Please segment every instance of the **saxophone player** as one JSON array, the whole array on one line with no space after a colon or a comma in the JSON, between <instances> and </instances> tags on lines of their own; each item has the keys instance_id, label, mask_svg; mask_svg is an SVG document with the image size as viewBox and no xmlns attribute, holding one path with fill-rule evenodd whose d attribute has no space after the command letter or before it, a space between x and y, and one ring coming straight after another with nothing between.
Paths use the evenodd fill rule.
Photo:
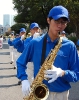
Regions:
<instances>
[{"instance_id":1,"label":"saxophone player","mask_svg":"<svg viewBox=\"0 0 79 100\"><path fill-rule=\"evenodd\" d=\"M24 96L28 96L30 92L31 88L28 80L28 76L26 72L25 71L27 68L27 66L26 66L28 62L33 62L34 66L34 78L36 77L39 71L40 68L41 70L41 59L43 58L42 53L44 49L45 52L44 57L46 57L42 60L46 59L48 55L52 48L53 50L55 46L56 46L59 40L59 32L63 31L66 27L69 21L69 14L68 10L64 7L60 5L56 6L54 6L49 12L47 19L47 21L49 25L49 29L47 33L34 39L28 44L23 52L19 58L18 57L17 64L17 77L22 80L22 91ZM51 66L52 66L52 68L44 71L44 78L47 78L49 79L47 80L44 79L43 82L48 88L49 90L49 95L47 99L44 100L68 100L69 92L70 87L71 89L70 82L77 82L79 77L78 75L79 71L78 56L77 50L75 44L71 41L67 39L63 38L62 40L62 44L57 53L54 62ZM28 100L33 100L32 98L30 99L25 99ZM43 50L42 48L46 45L46 46ZM43 38L46 36L46 39ZM43 44L44 42L44 46Z\"/></svg>"}]
</instances>

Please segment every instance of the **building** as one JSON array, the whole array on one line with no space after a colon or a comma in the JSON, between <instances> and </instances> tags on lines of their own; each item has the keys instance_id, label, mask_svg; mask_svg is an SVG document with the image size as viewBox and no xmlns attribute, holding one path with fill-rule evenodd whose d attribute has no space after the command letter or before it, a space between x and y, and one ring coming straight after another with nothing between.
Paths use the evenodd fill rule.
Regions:
<instances>
[{"instance_id":1,"label":"building","mask_svg":"<svg viewBox=\"0 0 79 100\"><path fill-rule=\"evenodd\" d=\"M0 36L3 32L3 27L4 26L0 25Z\"/></svg>"},{"instance_id":2,"label":"building","mask_svg":"<svg viewBox=\"0 0 79 100\"><path fill-rule=\"evenodd\" d=\"M14 15L11 15L10 18L10 26L14 25L15 23L14 19Z\"/></svg>"},{"instance_id":3,"label":"building","mask_svg":"<svg viewBox=\"0 0 79 100\"><path fill-rule=\"evenodd\" d=\"M10 27L15 24L14 19L14 15L6 14L4 14L3 17L3 27Z\"/></svg>"}]
</instances>

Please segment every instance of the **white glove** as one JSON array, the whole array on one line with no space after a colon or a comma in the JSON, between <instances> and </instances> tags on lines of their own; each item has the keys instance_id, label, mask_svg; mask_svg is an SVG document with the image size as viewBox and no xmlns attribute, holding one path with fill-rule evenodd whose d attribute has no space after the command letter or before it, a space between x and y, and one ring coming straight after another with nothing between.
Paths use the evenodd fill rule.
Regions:
<instances>
[{"instance_id":1,"label":"white glove","mask_svg":"<svg viewBox=\"0 0 79 100\"><path fill-rule=\"evenodd\" d=\"M40 37L40 33L34 33L33 38L33 39L38 37L39 35Z\"/></svg>"},{"instance_id":2,"label":"white glove","mask_svg":"<svg viewBox=\"0 0 79 100\"><path fill-rule=\"evenodd\" d=\"M23 80L22 83L22 90L23 96L28 96L30 92L30 84L28 80Z\"/></svg>"},{"instance_id":3,"label":"white glove","mask_svg":"<svg viewBox=\"0 0 79 100\"><path fill-rule=\"evenodd\" d=\"M21 38L21 40L23 40L25 36L26 35L22 35Z\"/></svg>"},{"instance_id":4,"label":"white glove","mask_svg":"<svg viewBox=\"0 0 79 100\"><path fill-rule=\"evenodd\" d=\"M62 77L63 72L65 72L60 68L56 68L54 65L53 68L50 70L46 70L44 76L46 78L50 78L48 82L49 83L51 83L55 81L58 77Z\"/></svg>"},{"instance_id":5,"label":"white glove","mask_svg":"<svg viewBox=\"0 0 79 100\"><path fill-rule=\"evenodd\" d=\"M10 41L13 41L13 38L10 38Z\"/></svg>"}]
</instances>

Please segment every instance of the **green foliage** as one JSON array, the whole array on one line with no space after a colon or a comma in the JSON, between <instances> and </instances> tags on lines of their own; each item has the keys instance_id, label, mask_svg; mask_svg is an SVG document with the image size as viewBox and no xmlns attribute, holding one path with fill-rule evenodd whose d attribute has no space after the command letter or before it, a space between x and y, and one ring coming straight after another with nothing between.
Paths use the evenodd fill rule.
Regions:
<instances>
[{"instance_id":1,"label":"green foliage","mask_svg":"<svg viewBox=\"0 0 79 100\"><path fill-rule=\"evenodd\" d=\"M72 41L76 44L77 42L77 38L75 37L71 37L73 36L67 38Z\"/></svg>"},{"instance_id":2,"label":"green foliage","mask_svg":"<svg viewBox=\"0 0 79 100\"><path fill-rule=\"evenodd\" d=\"M18 14L19 15L15 16L15 21L19 23L29 23L36 22L43 28L44 28L48 25L47 22L47 16L50 9L54 6L58 5L62 5L68 9L70 17L70 23L68 24L67 33L69 33L73 32L73 31L77 33L76 35L78 36L79 32L79 19L78 21L79 17L79 9L78 11L79 7L79 0L13 0L13 4L15 5L14 8L15 9L17 10Z\"/></svg>"},{"instance_id":3,"label":"green foliage","mask_svg":"<svg viewBox=\"0 0 79 100\"><path fill-rule=\"evenodd\" d=\"M14 34L19 33L20 28L25 28L26 30L26 25L21 23L16 23L18 24L14 24L11 28L11 30L15 32L16 33Z\"/></svg>"},{"instance_id":4,"label":"green foliage","mask_svg":"<svg viewBox=\"0 0 79 100\"><path fill-rule=\"evenodd\" d=\"M53 1L47 0L26 0L28 1L24 0L18 0L20 1L16 0L13 0L14 6L15 4L15 9L17 9L18 14L19 15L15 16L15 21L19 23L24 23L22 22L28 23L37 22L40 26L45 27L47 26L47 16L50 9L51 9L53 5Z\"/></svg>"}]
</instances>

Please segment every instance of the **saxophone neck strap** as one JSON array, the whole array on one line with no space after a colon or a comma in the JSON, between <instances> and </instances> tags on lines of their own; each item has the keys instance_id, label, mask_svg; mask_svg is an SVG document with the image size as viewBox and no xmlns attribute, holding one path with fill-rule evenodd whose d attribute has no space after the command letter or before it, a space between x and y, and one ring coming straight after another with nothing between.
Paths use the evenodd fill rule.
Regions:
<instances>
[{"instance_id":1,"label":"saxophone neck strap","mask_svg":"<svg viewBox=\"0 0 79 100\"><path fill-rule=\"evenodd\" d=\"M47 42L46 44L47 40L47 32L46 35L44 37L42 50L41 62L41 66L42 65L45 59L46 50L46 46Z\"/></svg>"}]
</instances>

